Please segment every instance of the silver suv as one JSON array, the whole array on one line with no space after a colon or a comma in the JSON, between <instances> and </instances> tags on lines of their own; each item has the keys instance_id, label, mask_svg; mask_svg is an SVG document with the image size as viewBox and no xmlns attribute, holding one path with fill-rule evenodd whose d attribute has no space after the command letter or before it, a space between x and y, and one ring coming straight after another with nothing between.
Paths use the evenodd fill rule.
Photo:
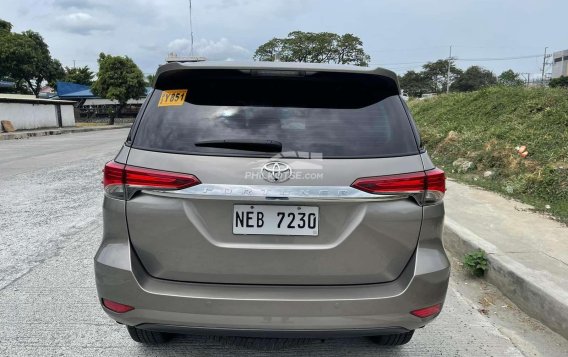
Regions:
<instances>
[{"instance_id":1,"label":"silver suv","mask_svg":"<svg viewBox=\"0 0 568 357\"><path fill-rule=\"evenodd\" d=\"M396 76L392 71L348 66L272 63L199 62L165 64L157 70L155 88L143 106L121 151L104 169L104 235L95 259L96 284L102 308L111 318L126 326L136 342L161 343L176 333L253 337L314 338L368 336L381 345L407 344L416 329L425 326L440 313L446 294L450 268L441 240L444 212L445 175L433 165L421 144L418 131L400 94Z\"/></svg>"}]
</instances>

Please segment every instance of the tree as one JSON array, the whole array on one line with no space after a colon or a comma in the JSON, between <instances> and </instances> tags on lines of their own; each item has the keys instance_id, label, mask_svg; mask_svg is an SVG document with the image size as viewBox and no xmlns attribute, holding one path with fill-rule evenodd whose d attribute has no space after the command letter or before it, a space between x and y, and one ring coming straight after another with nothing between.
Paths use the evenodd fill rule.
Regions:
<instances>
[{"instance_id":1,"label":"tree","mask_svg":"<svg viewBox=\"0 0 568 357\"><path fill-rule=\"evenodd\" d=\"M365 53L363 49L363 43L358 37L348 33L341 36L335 33L325 32L316 33L312 32L293 31L285 38L274 38L258 47L253 57L255 60L266 61L271 61L280 60L286 62L332 63L345 64L354 64L360 66L367 66L370 60L370 56Z\"/></svg>"},{"instance_id":2,"label":"tree","mask_svg":"<svg viewBox=\"0 0 568 357\"><path fill-rule=\"evenodd\" d=\"M519 74L514 72L514 71L510 69L501 73L498 78L498 83L502 85L509 86L521 86L524 84L524 80L520 78Z\"/></svg>"},{"instance_id":3,"label":"tree","mask_svg":"<svg viewBox=\"0 0 568 357\"><path fill-rule=\"evenodd\" d=\"M342 64L354 64L360 66L368 66L370 60L370 56L364 52L363 47L363 43L358 37L348 33L340 37L337 46L337 63Z\"/></svg>"},{"instance_id":4,"label":"tree","mask_svg":"<svg viewBox=\"0 0 568 357\"><path fill-rule=\"evenodd\" d=\"M423 66L423 73L429 80L429 91L436 93L441 93L446 91L447 76L448 68L448 60L441 59L434 62L429 62ZM459 78L459 77L463 72L462 70L456 67L454 61L450 59L450 85Z\"/></svg>"},{"instance_id":5,"label":"tree","mask_svg":"<svg viewBox=\"0 0 568 357\"><path fill-rule=\"evenodd\" d=\"M153 87L155 82L155 74L149 74L145 76L146 81L146 85L150 87Z\"/></svg>"},{"instance_id":6,"label":"tree","mask_svg":"<svg viewBox=\"0 0 568 357\"><path fill-rule=\"evenodd\" d=\"M59 61L51 57L48 46L43 39L40 34L29 30L21 33L11 33L11 23L1 20L0 21L0 77L10 78L20 84L25 83L31 92L37 96L44 82L50 82L63 77L63 69Z\"/></svg>"},{"instance_id":7,"label":"tree","mask_svg":"<svg viewBox=\"0 0 568 357\"><path fill-rule=\"evenodd\" d=\"M564 88L568 88L568 77L564 76L562 76L558 78L551 79L549 83L549 86L553 88L563 87Z\"/></svg>"},{"instance_id":8,"label":"tree","mask_svg":"<svg viewBox=\"0 0 568 357\"><path fill-rule=\"evenodd\" d=\"M0 35L3 33L10 33L12 28L12 24L10 22L0 19Z\"/></svg>"},{"instance_id":9,"label":"tree","mask_svg":"<svg viewBox=\"0 0 568 357\"><path fill-rule=\"evenodd\" d=\"M65 67L64 81L69 82L91 86L93 82L94 72L91 71L88 66L83 66L85 67L81 67L73 68Z\"/></svg>"},{"instance_id":10,"label":"tree","mask_svg":"<svg viewBox=\"0 0 568 357\"><path fill-rule=\"evenodd\" d=\"M0 19L0 40L1 42L3 36L10 34L12 28L12 24L11 23L4 20ZM0 63L0 80L6 81L9 82L14 82L14 80L5 73L5 69L1 68L3 67ZM5 88L0 88L0 93L4 93L19 92L17 89L9 87L3 87ZM22 93L27 95L27 92Z\"/></svg>"},{"instance_id":11,"label":"tree","mask_svg":"<svg viewBox=\"0 0 568 357\"><path fill-rule=\"evenodd\" d=\"M114 120L120 113L126 104L128 100L142 97L145 93L145 80L142 72L132 60L126 56L113 56L100 53L98 61L99 67L98 77L92 86L92 90L95 95L118 102L118 106L115 111L110 113L109 118L109 125L114 125Z\"/></svg>"},{"instance_id":12,"label":"tree","mask_svg":"<svg viewBox=\"0 0 568 357\"><path fill-rule=\"evenodd\" d=\"M482 68L478 66L471 66L458 78L452 86L453 90L466 92L478 90L484 87L496 84L497 83L497 79L494 74L490 71L486 69Z\"/></svg>"},{"instance_id":13,"label":"tree","mask_svg":"<svg viewBox=\"0 0 568 357\"><path fill-rule=\"evenodd\" d=\"M411 70L411 71L406 72L403 76L399 78L400 86L409 96L415 97L419 97L423 94L428 92L430 87L430 79L421 72L416 72Z\"/></svg>"},{"instance_id":14,"label":"tree","mask_svg":"<svg viewBox=\"0 0 568 357\"><path fill-rule=\"evenodd\" d=\"M257 48L253 57L254 60L267 61L272 61L281 60L283 41L282 39L274 38L261 45Z\"/></svg>"}]
</instances>

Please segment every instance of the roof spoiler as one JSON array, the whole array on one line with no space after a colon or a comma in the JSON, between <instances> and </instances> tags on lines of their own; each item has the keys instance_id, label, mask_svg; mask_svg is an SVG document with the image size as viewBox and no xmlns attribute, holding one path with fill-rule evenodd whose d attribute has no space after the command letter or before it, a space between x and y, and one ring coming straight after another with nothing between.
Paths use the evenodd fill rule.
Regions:
<instances>
[{"instance_id":1,"label":"roof spoiler","mask_svg":"<svg viewBox=\"0 0 568 357\"><path fill-rule=\"evenodd\" d=\"M245 71L255 75L281 72L280 76L284 76L301 73L305 74L317 72L338 73L350 73L380 76L388 78L397 89L397 92L400 93L398 77L393 71L379 67L375 68L361 67L342 65L326 65L306 63L280 62L238 62L226 61L222 62L202 60L194 60L204 57L187 57L189 63L183 63L179 59L183 57L173 57L174 61L161 65L156 72L156 81L166 73L171 75L176 72L189 71L216 70L230 70Z\"/></svg>"}]
</instances>

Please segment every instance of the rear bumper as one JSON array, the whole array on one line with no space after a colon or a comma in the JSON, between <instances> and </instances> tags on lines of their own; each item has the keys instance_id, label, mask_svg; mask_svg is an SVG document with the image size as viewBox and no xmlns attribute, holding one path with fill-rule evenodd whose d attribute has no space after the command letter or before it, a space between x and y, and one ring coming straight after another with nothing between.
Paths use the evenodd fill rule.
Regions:
<instances>
[{"instance_id":1,"label":"rear bumper","mask_svg":"<svg viewBox=\"0 0 568 357\"><path fill-rule=\"evenodd\" d=\"M344 286L278 286L256 285L203 284L167 281L154 278L147 274L126 241L123 245L116 242L102 245L95 258L95 272L99 297L134 306L134 310L119 314L102 307L112 319L124 324L152 330L176 332L250 336L309 336L316 337L335 336L376 335L418 329L433 320L435 316L423 319L411 315L410 311L444 302L449 278L449 263L439 239L431 239L420 242L413 257L399 278L391 283Z\"/></svg>"},{"instance_id":2,"label":"rear bumper","mask_svg":"<svg viewBox=\"0 0 568 357\"><path fill-rule=\"evenodd\" d=\"M372 336L403 333L410 331L399 327L386 328L348 329L327 329L323 330L305 329L267 329L217 328L190 327L171 325L149 324L140 324L137 328L154 331L193 335L218 336L254 337L267 338L316 338L320 339L329 338L339 338L365 336Z\"/></svg>"}]
</instances>

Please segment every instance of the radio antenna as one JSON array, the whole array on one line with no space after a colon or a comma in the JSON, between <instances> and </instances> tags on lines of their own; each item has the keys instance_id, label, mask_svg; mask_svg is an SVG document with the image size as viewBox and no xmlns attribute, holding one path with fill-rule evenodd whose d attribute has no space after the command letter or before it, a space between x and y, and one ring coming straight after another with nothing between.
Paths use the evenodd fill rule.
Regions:
<instances>
[{"instance_id":1,"label":"radio antenna","mask_svg":"<svg viewBox=\"0 0 568 357\"><path fill-rule=\"evenodd\" d=\"M194 38L193 34L192 17L192 0L189 0L189 15L190 33L190 55L193 56L194 54Z\"/></svg>"}]
</instances>

